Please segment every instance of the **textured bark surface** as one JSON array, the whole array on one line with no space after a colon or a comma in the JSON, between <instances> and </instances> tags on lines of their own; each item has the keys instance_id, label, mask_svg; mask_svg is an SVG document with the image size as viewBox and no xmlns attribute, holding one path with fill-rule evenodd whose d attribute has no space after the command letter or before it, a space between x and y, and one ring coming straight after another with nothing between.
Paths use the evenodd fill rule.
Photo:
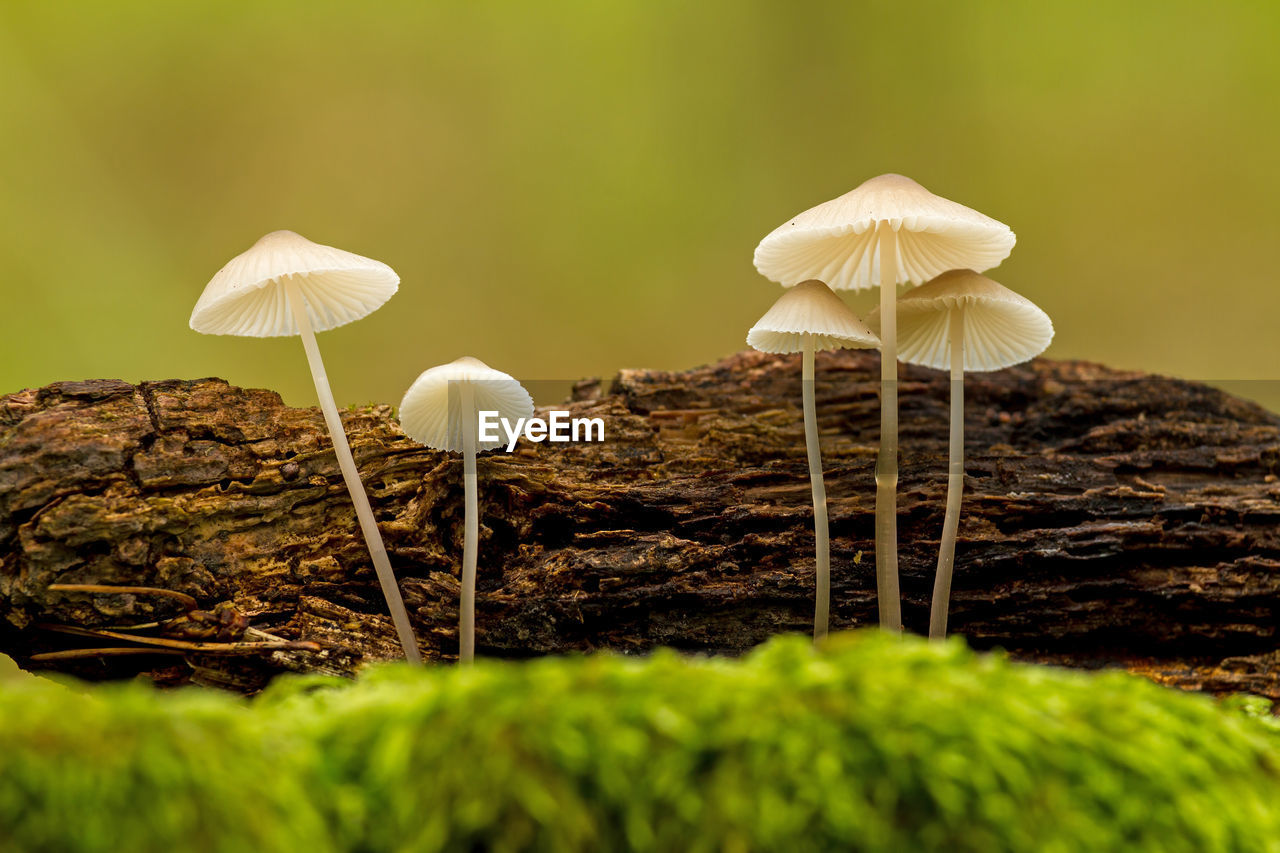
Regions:
<instances>
[{"instance_id":1,"label":"textured bark surface","mask_svg":"<svg viewBox=\"0 0 1280 853\"><path fill-rule=\"evenodd\" d=\"M950 626L979 647L1002 646L1018 657L1086 667L1118 664L1178 686L1215 692L1246 690L1280 699L1280 539L1280 416L1201 385L1084 364L1042 361L966 380L967 473ZM146 673L166 683L194 679L251 692L281 669L350 673L364 661L397 656L397 644L318 410L285 408L276 394L208 380L128 384L117 381L68 382L0 398L0 649L31 668L31 654L94 644L48 631L44 622L105 629L172 616L182 609L169 599L49 591L50 583L144 585L188 592L205 607L230 600L259 628L282 638L316 640L325 650L233 656L110 657L45 664L94 678ZM739 652L780 631L809 631L812 618L813 542L801 415L800 358L745 353L683 373L623 371L607 394L583 382L568 407L575 416L604 418L604 444L521 444L515 453L491 452L480 460L481 536L476 648L481 656L517 657L605 647L638 652L661 644L689 650ZM427 657L454 656L463 525L462 459L419 447L401 435L386 406L344 413L348 434ZM831 519L833 629L874 624L873 473L878 435L878 355L850 351L818 354L817 397ZM947 377L937 372L904 367L900 384L901 439L900 532L904 620L909 630L925 632L946 486Z\"/></svg>"}]
</instances>

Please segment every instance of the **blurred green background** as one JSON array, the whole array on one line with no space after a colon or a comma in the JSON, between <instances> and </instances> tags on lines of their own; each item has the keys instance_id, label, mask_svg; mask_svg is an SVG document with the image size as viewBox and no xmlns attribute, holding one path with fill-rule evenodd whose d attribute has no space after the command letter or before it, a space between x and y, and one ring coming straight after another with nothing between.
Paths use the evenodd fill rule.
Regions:
<instances>
[{"instance_id":1,"label":"blurred green background","mask_svg":"<svg viewBox=\"0 0 1280 853\"><path fill-rule=\"evenodd\" d=\"M383 311L320 338L339 402L396 401L421 369L469 353L524 379L571 379L627 367L686 368L743 348L745 331L781 292L751 267L754 244L788 216L892 170L1012 225L1019 247L992 276L1034 299L1053 316L1059 333L1048 354L1217 381L1278 404L1280 295L1272 253L1280 226L1280 4L1272 2L802 2L648 0L505 2L78 2L5 0L0 22L0 393L63 379L223 376L238 384L276 388L295 405L315 400L299 341L204 337L186 328L191 307L213 272L267 231L283 228L390 263L403 277L401 292Z\"/></svg>"}]
</instances>

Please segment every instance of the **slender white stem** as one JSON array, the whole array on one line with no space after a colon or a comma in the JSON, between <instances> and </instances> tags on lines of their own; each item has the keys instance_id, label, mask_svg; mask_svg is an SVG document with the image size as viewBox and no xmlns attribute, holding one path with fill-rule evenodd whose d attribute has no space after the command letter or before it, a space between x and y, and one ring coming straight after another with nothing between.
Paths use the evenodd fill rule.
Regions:
<instances>
[{"instance_id":1,"label":"slender white stem","mask_svg":"<svg viewBox=\"0 0 1280 853\"><path fill-rule=\"evenodd\" d=\"M896 304L897 282L897 235L887 221L879 223L881 354L881 428L879 452L876 467L876 567L877 593L880 628L895 632L901 631L902 627L898 572L896 509L896 493L898 478Z\"/></svg>"},{"instance_id":2,"label":"slender white stem","mask_svg":"<svg viewBox=\"0 0 1280 853\"><path fill-rule=\"evenodd\" d=\"M802 389L805 435L814 512L816 584L814 628L814 639L816 644L828 635L830 603L830 560L827 506L816 420L815 385L815 350L813 334L805 334L804 341L802 372Z\"/></svg>"},{"instance_id":3,"label":"slender white stem","mask_svg":"<svg viewBox=\"0 0 1280 853\"><path fill-rule=\"evenodd\" d=\"M953 572L955 547L962 496L964 469L964 370L963 363L964 307L952 308L949 316L951 388L950 439L950 452L946 508L932 600L929 637L933 640L941 640L946 636L950 591Z\"/></svg>"},{"instance_id":4,"label":"slender white stem","mask_svg":"<svg viewBox=\"0 0 1280 853\"><path fill-rule=\"evenodd\" d=\"M463 432L465 505L462 586L460 608L459 663L470 664L474 661L475 637L475 594L478 539L478 490L476 460L477 450L477 414L472 384L464 381L459 383Z\"/></svg>"},{"instance_id":5,"label":"slender white stem","mask_svg":"<svg viewBox=\"0 0 1280 853\"><path fill-rule=\"evenodd\" d=\"M357 516L406 659L413 663L421 663L421 656L401 594L364 488L361 481L336 407L306 308L305 298L295 279L289 278L285 282L287 300L301 335L322 412L332 441L339 466L356 511Z\"/></svg>"}]
</instances>

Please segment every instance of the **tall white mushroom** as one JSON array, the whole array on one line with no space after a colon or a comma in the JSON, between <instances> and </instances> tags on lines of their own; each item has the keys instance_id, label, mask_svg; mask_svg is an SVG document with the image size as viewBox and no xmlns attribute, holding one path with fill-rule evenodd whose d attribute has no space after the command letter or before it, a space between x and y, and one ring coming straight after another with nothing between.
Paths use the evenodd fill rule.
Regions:
<instances>
[{"instance_id":1,"label":"tall white mushroom","mask_svg":"<svg viewBox=\"0 0 1280 853\"><path fill-rule=\"evenodd\" d=\"M1048 315L1032 302L1004 286L971 270L952 270L903 295L896 306L902 361L951 372L950 450L947 501L930 615L930 638L945 638L964 472L964 372L992 371L1024 362L1045 351L1055 333ZM876 312L868 320L874 326L880 318Z\"/></svg>"},{"instance_id":2,"label":"tall white mushroom","mask_svg":"<svg viewBox=\"0 0 1280 853\"><path fill-rule=\"evenodd\" d=\"M412 439L433 449L464 453L464 481L465 497L464 542L459 627L459 661L464 664L473 662L475 644L474 611L478 534L478 491L476 461L477 450L489 450L507 443L509 439L501 436L493 440L479 440L478 433L479 412L496 411L496 417L513 422L533 416L533 400L519 382L509 375L489 367L474 357L462 357L450 363L427 369L413 382L402 400L399 412L402 430Z\"/></svg>"},{"instance_id":3,"label":"tall white mushroom","mask_svg":"<svg viewBox=\"0 0 1280 853\"><path fill-rule=\"evenodd\" d=\"M190 327L200 333L260 337L301 335L318 398L343 477L351 498L406 659L417 664L421 656L394 573L360 478L333 397L314 334L366 317L387 301L398 290L399 276L386 264L332 247L316 244L291 231L276 231L263 237L248 250L232 259L208 282L191 315Z\"/></svg>"},{"instance_id":4,"label":"tall white mushroom","mask_svg":"<svg viewBox=\"0 0 1280 853\"><path fill-rule=\"evenodd\" d=\"M895 314L896 284L912 282L921 283L956 267L986 270L1006 258L1016 242L1013 232L1005 224L931 193L910 178L889 174L873 178L846 194L801 213L766 236L755 249L754 264L761 274L788 287L815 278L836 290L881 287L881 439L876 471L876 565L880 625L890 630L901 630L901 609L898 583L896 513L897 463L897 339Z\"/></svg>"},{"instance_id":5,"label":"tall white mushroom","mask_svg":"<svg viewBox=\"0 0 1280 853\"><path fill-rule=\"evenodd\" d=\"M819 281L805 281L786 291L748 333L747 343L755 349L770 353L802 353L802 393L806 444L814 510L816 583L814 630L815 643L828 634L830 603L830 556L827 508L816 422L815 381L815 351L842 348L876 348L880 341L827 285Z\"/></svg>"}]
</instances>

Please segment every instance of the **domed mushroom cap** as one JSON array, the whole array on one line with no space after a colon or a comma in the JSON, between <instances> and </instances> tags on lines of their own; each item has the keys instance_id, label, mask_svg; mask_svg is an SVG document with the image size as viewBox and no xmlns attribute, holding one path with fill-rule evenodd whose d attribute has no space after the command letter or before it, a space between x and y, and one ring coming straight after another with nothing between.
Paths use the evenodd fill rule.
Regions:
<instances>
[{"instance_id":1,"label":"domed mushroom cap","mask_svg":"<svg viewBox=\"0 0 1280 853\"><path fill-rule=\"evenodd\" d=\"M888 174L872 178L846 194L801 213L766 236L755 249L754 264L761 274L788 287L813 278L823 281L834 289L867 289L880 285L880 237L876 225L886 222L897 234L897 283L924 282L948 270L964 268L983 270L996 266L1010 253L1017 239L1008 226L971 209L931 193L915 181L900 175Z\"/></svg>"},{"instance_id":2,"label":"domed mushroom cap","mask_svg":"<svg viewBox=\"0 0 1280 853\"><path fill-rule=\"evenodd\" d=\"M897 300L897 326L899 338L899 358L908 363L945 370L951 367L950 310L959 307L964 307L963 369L967 372L993 371L1029 360L1043 352L1051 342L1055 331L1049 316L1031 301L1000 284L971 270L952 270L904 294ZM868 318L868 325L878 328L879 312L878 307Z\"/></svg>"},{"instance_id":3,"label":"domed mushroom cap","mask_svg":"<svg viewBox=\"0 0 1280 853\"><path fill-rule=\"evenodd\" d=\"M286 299L285 280L293 278L306 298L309 318L314 331L325 331L365 317L385 303L398 290L399 276L384 263L328 246L317 244L291 231L275 231L263 237L248 250L232 259L208 283L191 314L190 327L200 333L263 337L296 335L300 333Z\"/></svg>"},{"instance_id":4,"label":"domed mushroom cap","mask_svg":"<svg viewBox=\"0 0 1280 853\"><path fill-rule=\"evenodd\" d=\"M770 353L794 353L804 350L804 335L814 335L815 350L846 348L878 348L880 340L827 285L819 281L805 281L786 291L747 334L747 343L757 350Z\"/></svg>"},{"instance_id":5,"label":"domed mushroom cap","mask_svg":"<svg viewBox=\"0 0 1280 853\"><path fill-rule=\"evenodd\" d=\"M462 357L452 362L425 370L411 385L400 404L399 416L402 430L412 439L431 448L451 452L463 452L462 412L460 392L461 383L466 383L473 387L476 411L498 411L498 417L512 420L532 417L534 409L531 396L516 379L471 357ZM488 450L507 444L506 438L500 435L499 440L481 441L477 432L477 449Z\"/></svg>"}]
</instances>

